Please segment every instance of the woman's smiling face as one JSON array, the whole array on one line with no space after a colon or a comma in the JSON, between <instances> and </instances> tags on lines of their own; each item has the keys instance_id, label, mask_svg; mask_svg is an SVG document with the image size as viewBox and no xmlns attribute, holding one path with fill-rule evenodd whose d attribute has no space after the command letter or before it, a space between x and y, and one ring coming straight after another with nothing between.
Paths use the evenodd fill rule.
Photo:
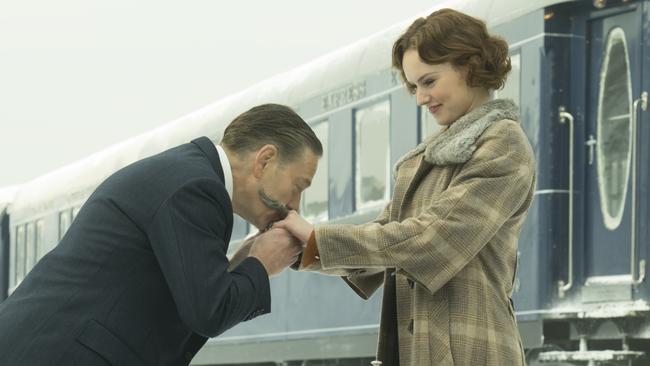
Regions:
<instances>
[{"instance_id":1,"label":"woman's smiling face","mask_svg":"<svg viewBox=\"0 0 650 366\"><path fill-rule=\"evenodd\" d=\"M448 126L470 111L484 103L489 99L489 93L487 89L482 87L469 87L463 74L449 63L435 64L428 64L422 61L416 49L409 49L404 53L402 64L409 88L416 95L416 101L419 106L426 106L429 111L440 125Z\"/></svg>"}]
</instances>

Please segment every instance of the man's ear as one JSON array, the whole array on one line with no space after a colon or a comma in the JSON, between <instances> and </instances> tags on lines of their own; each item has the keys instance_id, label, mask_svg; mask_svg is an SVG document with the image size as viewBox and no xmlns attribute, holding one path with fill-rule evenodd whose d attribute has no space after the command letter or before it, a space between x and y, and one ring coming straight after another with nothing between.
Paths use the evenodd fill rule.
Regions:
<instances>
[{"instance_id":1,"label":"man's ear","mask_svg":"<svg viewBox=\"0 0 650 366\"><path fill-rule=\"evenodd\" d=\"M259 149L255 155L254 165L253 172L256 178L260 178L263 172L267 165L277 160L278 155L278 151L276 146L269 144L263 146Z\"/></svg>"}]
</instances>

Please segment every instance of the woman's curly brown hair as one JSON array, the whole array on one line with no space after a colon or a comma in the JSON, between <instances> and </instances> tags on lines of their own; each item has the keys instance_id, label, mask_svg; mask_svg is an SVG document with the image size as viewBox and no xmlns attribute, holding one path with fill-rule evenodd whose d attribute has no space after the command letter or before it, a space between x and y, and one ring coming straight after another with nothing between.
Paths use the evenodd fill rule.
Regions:
<instances>
[{"instance_id":1,"label":"woman's curly brown hair","mask_svg":"<svg viewBox=\"0 0 650 366\"><path fill-rule=\"evenodd\" d=\"M465 78L469 87L484 87L488 89L503 89L508 72L512 69L506 41L499 37L489 35L485 22L452 9L441 9L431 14L427 17L415 20L393 45L392 58L392 66L400 71L402 79L413 94L414 86L407 81L402 64L404 53L410 49L416 49L423 62L433 64L451 63L456 69L465 71Z\"/></svg>"}]
</instances>

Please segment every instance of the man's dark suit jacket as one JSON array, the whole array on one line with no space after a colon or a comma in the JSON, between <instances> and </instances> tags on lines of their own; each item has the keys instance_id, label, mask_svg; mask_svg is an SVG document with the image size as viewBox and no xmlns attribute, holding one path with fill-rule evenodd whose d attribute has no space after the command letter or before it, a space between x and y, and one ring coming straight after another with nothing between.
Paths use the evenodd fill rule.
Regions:
<instances>
[{"instance_id":1,"label":"man's dark suit jacket","mask_svg":"<svg viewBox=\"0 0 650 366\"><path fill-rule=\"evenodd\" d=\"M0 365L119 365L187 365L209 336L214 337L240 322L270 311L270 292L268 276L260 261L249 257L231 272L227 272L228 262L226 255L233 220L231 202L224 185L224 177L217 150L208 138L203 137L130 165L112 175L98 187L85 204L59 245L40 261L11 296L0 305Z\"/></svg>"}]
</instances>

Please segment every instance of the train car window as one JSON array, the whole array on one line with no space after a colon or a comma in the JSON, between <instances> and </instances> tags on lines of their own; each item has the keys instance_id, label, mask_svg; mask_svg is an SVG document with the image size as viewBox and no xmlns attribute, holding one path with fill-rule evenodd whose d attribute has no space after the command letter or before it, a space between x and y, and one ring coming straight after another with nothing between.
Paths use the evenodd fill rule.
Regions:
<instances>
[{"instance_id":1,"label":"train car window","mask_svg":"<svg viewBox=\"0 0 650 366\"><path fill-rule=\"evenodd\" d=\"M329 192L328 149L329 125L328 121L324 121L312 126L314 131L320 140L323 146L323 155L320 160L317 171L313 179L310 187L304 191L301 210L304 217L311 222L320 222L328 220L329 216L328 203Z\"/></svg>"},{"instance_id":2,"label":"train car window","mask_svg":"<svg viewBox=\"0 0 650 366\"><path fill-rule=\"evenodd\" d=\"M70 226L71 225L72 217L72 210L67 209L59 213L59 241L61 240Z\"/></svg>"},{"instance_id":3,"label":"train car window","mask_svg":"<svg viewBox=\"0 0 650 366\"><path fill-rule=\"evenodd\" d=\"M44 251L44 221L42 220L37 220L36 223L36 233L35 237L36 243L35 242L36 252L36 262L45 254Z\"/></svg>"},{"instance_id":4,"label":"train car window","mask_svg":"<svg viewBox=\"0 0 650 366\"><path fill-rule=\"evenodd\" d=\"M597 121L597 132L600 140L597 145L598 179L602 213L606 227L611 230L615 229L621 224L626 198L632 150L632 93L628 49L624 31L620 28L614 28L608 35L600 76Z\"/></svg>"},{"instance_id":5,"label":"train car window","mask_svg":"<svg viewBox=\"0 0 650 366\"><path fill-rule=\"evenodd\" d=\"M26 225L25 257L25 274L27 274L33 267L35 263L36 255L35 228L35 222L31 222Z\"/></svg>"},{"instance_id":6,"label":"train car window","mask_svg":"<svg viewBox=\"0 0 650 366\"><path fill-rule=\"evenodd\" d=\"M420 107L419 130L419 142L421 142L439 130L441 126L437 122L435 118L429 111L427 107Z\"/></svg>"},{"instance_id":7,"label":"train car window","mask_svg":"<svg viewBox=\"0 0 650 366\"><path fill-rule=\"evenodd\" d=\"M363 210L381 205L387 201L389 197L390 167L389 133L390 109L390 102L386 100L363 108L357 109L354 114L356 138L355 201L357 210Z\"/></svg>"},{"instance_id":8,"label":"train car window","mask_svg":"<svg viewBox=\"0 0 650 366\"><path fill-rule=\"evenodd\" d=\"M25 225L21 225L16 228L16 251L15 262L15 286L21 283L25 275Z\"/></svg>"},{"instance_id":9,"label":"train car window","mask_svg":"<svg viewBox=\"0 0 650 366\"><path fill-rule=\"evenodd\" d=\"M512 99L519 107L520 103L520 93L521 71L521 55L518 53L511 55L511 64L512 68L509 74L503 89L495 91L494 97L497 98Z\"/></svg>"}]
</instances>

